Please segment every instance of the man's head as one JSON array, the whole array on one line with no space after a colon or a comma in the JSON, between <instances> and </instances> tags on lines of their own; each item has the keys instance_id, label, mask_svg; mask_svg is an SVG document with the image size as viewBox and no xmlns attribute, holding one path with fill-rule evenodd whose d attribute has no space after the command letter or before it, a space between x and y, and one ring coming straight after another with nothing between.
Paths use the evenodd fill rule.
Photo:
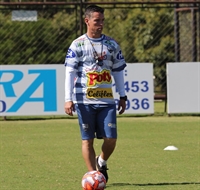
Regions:
<instances>
[{"instance_id":1,"label":"man's head","mask_svg":"<svg viewBox=\"0 0 200 190\"><path fill-rule=\"evenodd\" d=\"M87 7L86 6L85 15L85 19L86 17L90 18L92 15L92 13L97 12L103 14L104 14L104 9L103 8L96 5L91 5Z\"/></svg>"},{"instance_id":2,"label":"man's head","mask_svg":"<svg viewBox=\"0 0 200 190\"><path fill-rule=\"evenodd\" d=\"M104 9L98 6L94 5L91 5L87 7L85 13L85 22L87 26L87 35L92 38L99 38L101 35L103 29L104 19Z\"/></svg>"}]
</instances>

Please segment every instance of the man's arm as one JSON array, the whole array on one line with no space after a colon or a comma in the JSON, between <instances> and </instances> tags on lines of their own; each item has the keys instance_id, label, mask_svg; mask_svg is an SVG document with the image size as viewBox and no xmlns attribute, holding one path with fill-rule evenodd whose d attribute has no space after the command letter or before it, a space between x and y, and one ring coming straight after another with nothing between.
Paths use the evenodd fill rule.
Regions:
<instances>
[{"instance_id":1,"label":"man's arm","mask_svg":"<svg viewBox=\"0 0 200 190\"><path fill-rule=\"evenodd\" d=\"M74 69L70 68L71 67L66 67L65 72L65 113L71 116L73 116L74 106L72 98L73 91L74 85L75 73Z\"/></svg>"},{"instance_id":2,"label":"man's arm","mask_svg":"<svg viewBox=\"0 0 200 190\"><path fill-rule=\"evenodd\" d=\"M114 78L117 90L118 90L119 94L120 98L121 97L118 104L118 108L119 114L123 114L125 110L126 106L126 97L124 85L124 74L123 69L122 71L114 72L112 74Z\"/></svg>"}]
</instances>

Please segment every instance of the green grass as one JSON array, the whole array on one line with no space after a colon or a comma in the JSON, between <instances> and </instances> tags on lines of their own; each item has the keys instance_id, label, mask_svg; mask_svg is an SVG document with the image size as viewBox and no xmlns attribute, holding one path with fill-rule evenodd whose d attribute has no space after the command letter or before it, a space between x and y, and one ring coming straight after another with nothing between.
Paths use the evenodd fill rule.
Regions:
<instances>
[{"instance_id":1,"label":"green grass","mask_svg":"<svg viewBox=\"0 0 200 190\"><path fill-rule=\"evenodd\" d=\"M11 121L12 120L38 120L55 119L73 119L77 119L77 116L75 115L72 117L65 115L43 115L41 116L14 116L0 117L0 121L7 120ZM169 115L165 112L167 112L166 108L167 104L163 101L155 101L154 104L154 114L126 114L126 112L118 117L138 117L155 116L165 116ZM200 113L191 113L185 114L187 113L181 114L182 113L178 114L171 114L171 116L199 116L200 118Z\"/></svg>"},{"instance_id":2,"label":"green grass","mask_svg":"<svg viewBox=\"0 0 200 190\"><path fill-rule=\"evenodd\" d=\"M140 190L156 190L160 189L169 190L196 190L200 189L200 117L170 117L166 116L158 117L122 117L118 118L118 140L116 150L110 158L108 164L110 178L106 189L111 190L129 190L133 189ZM83 175L87 170L81 155L81 143L77 119L52 119L48 120L19 120L0 121L0 190L77 190L81 189L81 179ZM164 151L163 149L169 145L174 145L180 149L177 151ZM102 140L95 140L94 145L98 155L101 146Z\"/></svg>"}]
</instances>

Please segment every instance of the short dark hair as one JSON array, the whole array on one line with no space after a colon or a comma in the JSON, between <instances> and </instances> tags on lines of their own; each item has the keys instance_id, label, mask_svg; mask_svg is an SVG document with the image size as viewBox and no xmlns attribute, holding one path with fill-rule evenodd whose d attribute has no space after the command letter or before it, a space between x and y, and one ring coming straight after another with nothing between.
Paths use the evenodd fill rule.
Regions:
<instances>
[{"instance_id":1,"label":"short dark hair","mask_svg":"<svg viewBox=\"0 0 200 190\"><path fill-rule=\"evenodd\" d=\"M104 13L104 9L103 8L96 5L91 5L87 7L86 8L85 13L85 17L91 17L91 13L96 12L98 12L103 14Z\"/></svg>"}]
</instances>

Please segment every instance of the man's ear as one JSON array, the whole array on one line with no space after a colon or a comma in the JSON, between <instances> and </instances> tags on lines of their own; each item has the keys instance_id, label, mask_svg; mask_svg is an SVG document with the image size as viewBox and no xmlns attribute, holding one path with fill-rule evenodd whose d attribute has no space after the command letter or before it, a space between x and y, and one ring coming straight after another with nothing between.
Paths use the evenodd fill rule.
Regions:
<instances>
[{"instance_id":1,"label":"man's ear","mask_svg":"<svg viewBox=\"0 0 200 190\"><path fill-rule=\"evenodd\" d=\"M84 19L86 25L88 25L88 23L89 19L87 18Z\"/></svg>"}]
</instances>

